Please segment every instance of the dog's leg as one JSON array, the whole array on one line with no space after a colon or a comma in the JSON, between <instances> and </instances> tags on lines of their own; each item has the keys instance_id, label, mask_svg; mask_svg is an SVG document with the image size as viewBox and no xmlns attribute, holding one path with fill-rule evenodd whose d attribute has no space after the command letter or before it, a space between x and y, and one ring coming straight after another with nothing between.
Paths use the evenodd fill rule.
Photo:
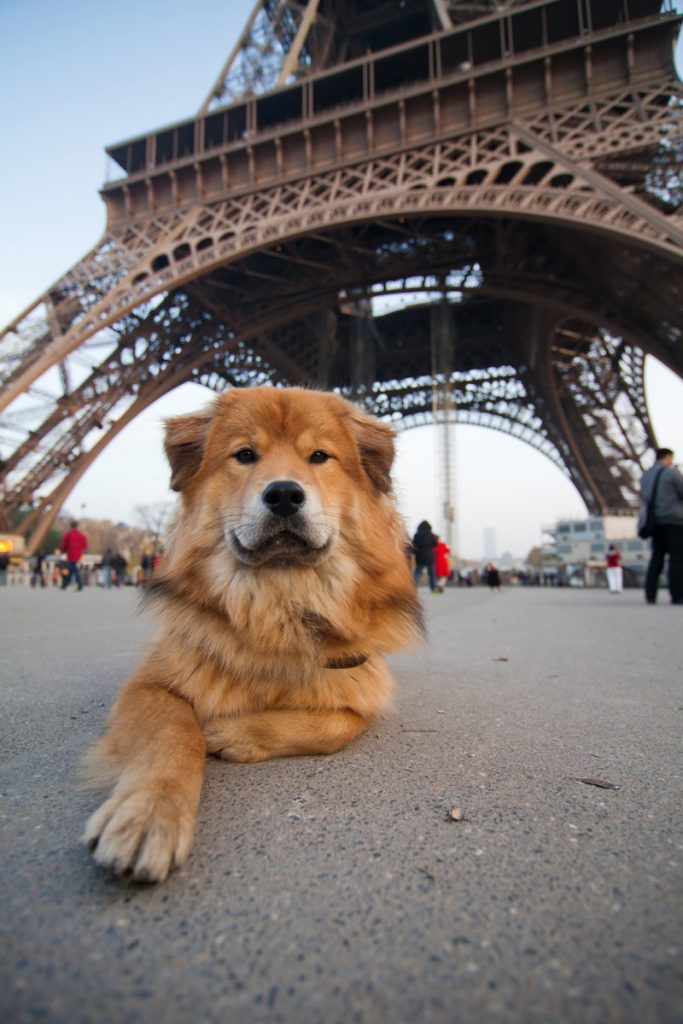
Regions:
<instances>
[{"instance_id":1,"label":"dog's leg","mask_svg":"<svg viewBox=\"0 0 683 1024\"><path fill-rule=\"evenodd\" d=\"M203 736L192 707L186 701L157 685L146 675L136 675L124 688L112 712L107 732L89 753L86 774L92 783L114 785L111 795L89 819L83 836L98 863L112 872L141 881L155 882L163 880L171 868L183 864L190 852L203 777L206 750Z\"/></svg>"},{"instance_id":2,"label":"dog's leg","mask_svg":"<svg viewBox=\"0 0 683 1024\"><path fill-rule=\"evenodd\" d=\"M230 761L255 762L285 756L330 753L338 751L369 726L372 720L348 709L331 711L284 710L268 710L241 715L230 718L217 718L206 723L203 729L208 751Z\"/></svg>"}]
</instances>

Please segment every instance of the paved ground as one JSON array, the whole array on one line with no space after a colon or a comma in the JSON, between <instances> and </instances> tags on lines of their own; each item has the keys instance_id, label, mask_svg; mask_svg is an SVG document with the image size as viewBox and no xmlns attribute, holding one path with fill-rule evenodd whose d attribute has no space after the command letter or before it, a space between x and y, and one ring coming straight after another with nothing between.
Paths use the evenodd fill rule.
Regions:
<instances>
[{"instance_id":1,"label":"paved ground","mask_svg":"<svg viewBox=\"0 0 683 1024\"><path fill-rule=\"evenodd\" d=\"M196 844L188 865L161 887L129 887L108 878L92 865L77 839L94 802L74 781L79 755L99 732L116 687L135 661L148 627L131 591L68 593L11 589L0 593L2 712L2 965L0 1009L6 1022L173 1024L467 1022L662 1024L683 1021L681 861L681 726L683 722L683 611L664 603L647 608L640 593L522 589L493 593L481 588L426 597L431 640L422 654L394 659L401 692L395 711L340 755L242 766L210 762ZM612 791L582 784L579 777L598 777L621 787ZM448 818L455 805L464 811L460 823Z\"/></svg>"}]
</instances>

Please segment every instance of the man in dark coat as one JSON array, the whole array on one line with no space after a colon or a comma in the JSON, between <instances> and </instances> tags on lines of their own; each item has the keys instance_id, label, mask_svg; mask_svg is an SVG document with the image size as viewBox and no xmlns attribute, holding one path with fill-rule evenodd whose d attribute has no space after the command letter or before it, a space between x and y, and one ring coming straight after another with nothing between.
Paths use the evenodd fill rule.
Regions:
<instances>
[{"instance_id":1,"label":"man in dark coat","mask_svg":"<svg viewBox=\"0 0 683 1024\"><path fill-rule=\"evenodd\" d=\"M667 553L669 558L668 576L669 588L672 604L683 605L683 476L673 464L673 451L665 447L656 450L656 462L642 475L641 492L645 509L656 489L654 508L655 523L651 543L651 556L646 576L645 596L648 603L653 604L657 601L658 582Z\"/></svg>"},{"instance_id":2,"label":"man in dark coat","mask_svg":"<svg viewBox=\"0 0 683 1024\"><path fill-rule=\"evenodd\" d=\"M116 573L116 586L119 587L125 585L126 579L127 567L128 563L126 558L119 552L114 552L113 567Z\"/></svg>"},{"instance_id":3,"label":"man in dark coat","mask_svg":"<svg viewBox=\"0 0 683 1024\"><path fill-rule=\"evenodd\" d=\"M432 593L439 593L436 582L435 565L435 553L438 539L432 531L430 524L426 521L421 521L413 538L413 550L415 557L414 579L417 586L422 575L423 569L427 570L430 586Z\"/></svg>"}]
</instances>

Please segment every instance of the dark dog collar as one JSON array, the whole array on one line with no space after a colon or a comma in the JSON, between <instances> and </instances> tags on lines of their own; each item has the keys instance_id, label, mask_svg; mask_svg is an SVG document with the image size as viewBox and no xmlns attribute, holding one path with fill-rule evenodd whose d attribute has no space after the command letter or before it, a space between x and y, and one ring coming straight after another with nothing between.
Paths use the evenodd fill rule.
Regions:
<instances>
[{"instance_id":1,"label":"dark dog collar","mask_svg":"<svg viewBox=\"0 0 683 1024\"><path fill-rule=\"evenodd\" d=\"M351 656L347 658L332 659L323 664L323 668L328 669L346 669L358 667L368 661L368 656L364 655L357 656Z\"/></svg>"}]
</instances>

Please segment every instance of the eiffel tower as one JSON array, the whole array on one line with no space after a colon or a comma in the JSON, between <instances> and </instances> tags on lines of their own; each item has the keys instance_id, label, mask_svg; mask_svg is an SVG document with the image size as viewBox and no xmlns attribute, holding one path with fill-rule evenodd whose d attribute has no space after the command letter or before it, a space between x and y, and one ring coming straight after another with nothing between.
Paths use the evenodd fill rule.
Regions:
<instances>
[{"instance_id":1,"label":"eiffel tower","mask_svg":"<svg viewBox=\"0 0 683 1024\"><path fill-rule=\"evenodd\" d=\"M437 421L440 415L510 433L541 451L571 479L592 515L634 506L645 453L655 444L644 387L644 359L649 354L683 376L683 202L681 90L673 65L673 45L682 16L661 0L394 0L260 0L197 116L108 148L119 174L101 189L108 216L104 235L93 249L0 334L0 426L4 440L0 465L6 517L25 509L29 551L37 548L74 485L111 440L142 411L183 382L196 381L214 390L265 383L333 387L402 428Z\"/></svg>"}]
</instances>

